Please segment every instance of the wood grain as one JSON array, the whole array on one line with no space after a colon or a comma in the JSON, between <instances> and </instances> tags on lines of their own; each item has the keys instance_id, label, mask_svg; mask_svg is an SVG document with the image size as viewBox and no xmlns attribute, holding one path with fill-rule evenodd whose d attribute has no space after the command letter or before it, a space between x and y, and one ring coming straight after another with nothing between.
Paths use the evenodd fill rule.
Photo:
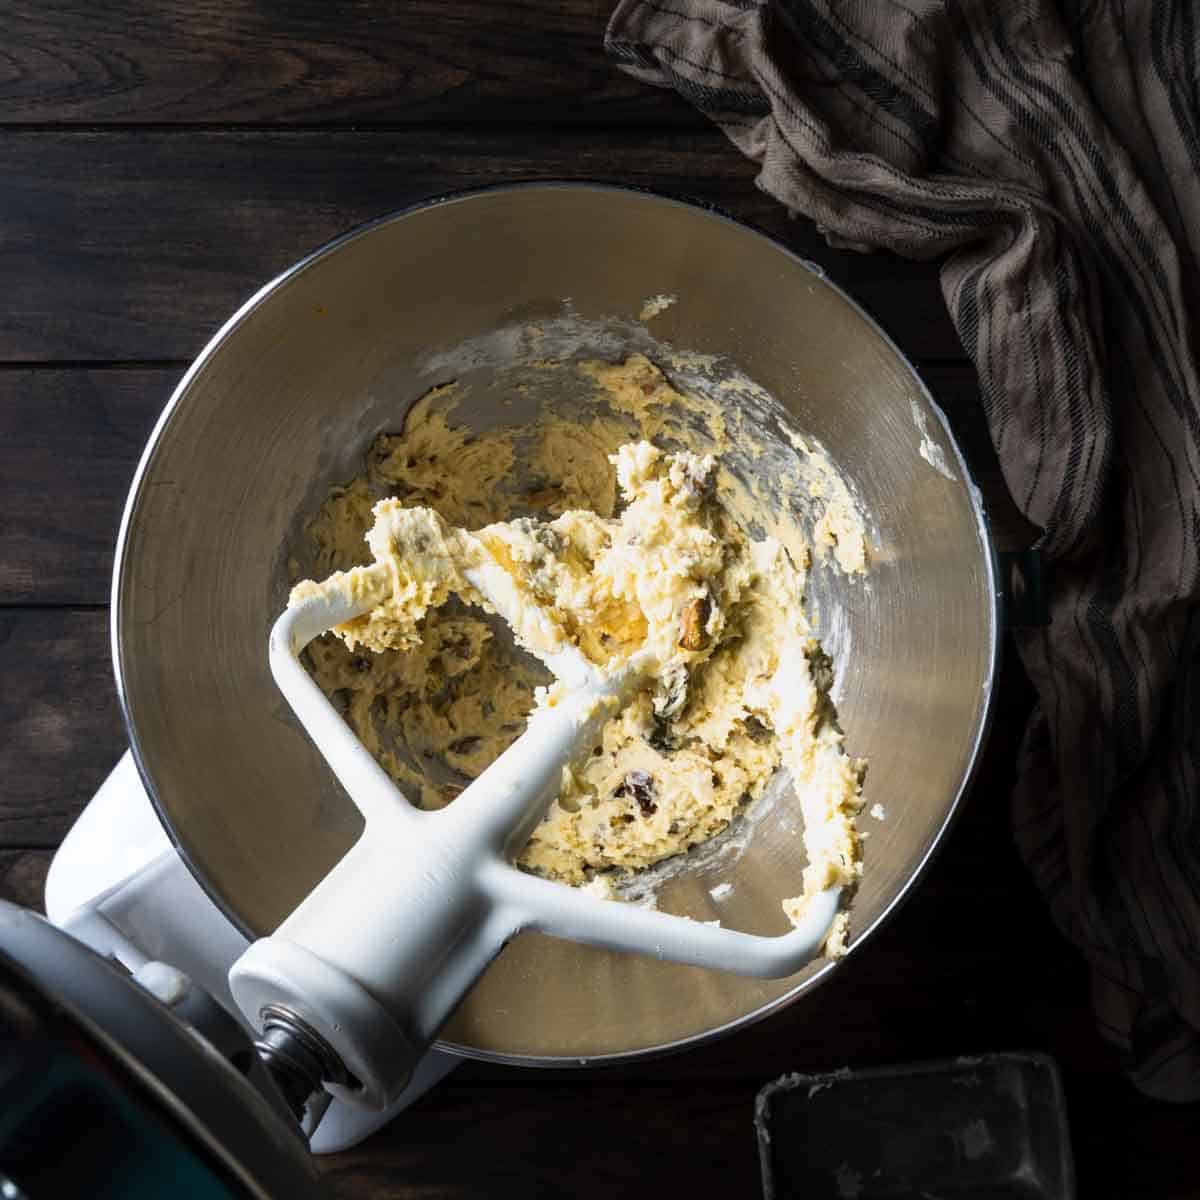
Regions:
<instances>
[{"instance_id":1,"label":"wood grain","mask_svg":"<svg viewBox=\"0 0 1200 1200\"><path fill-rule=\"evenodd\" d=\"M756 1145L752 1123L754 1087L719 1083L705 1088L679 1088L666 1081L637 1088L597 1084L565 1087L550 1079L538 1086L441 1087L403 1115L398 1123L349 1153L319 1162L338 1197L370 1196L375 1200L439 1200L454 1197L607 1197L700 1200L721 1196L742 1199L759 1195Z\"/></svg>"},{"instance_id":2,"label":"wood grain","mask_svg":"<svg viewBox=\"0 0 1200 1200\"><path fill-rule=\"evenodd\" d=\"M144 370L0 370L0 603L87 604L106 603L114 548L126 491L153 424L181 372L172 368Z\"/></svg>"},{"instance_id":3,"label":"wood grain","mask_svg":"<svg viewBox=\"0 0 1200 1200\"><path fill-rule=\"evenodd\" d=\"M77 132L0 134L6 181L0 192L0 278L0 361L191 359L238 305L268 280L331 237L365 220L447 191L509 181L542 178L598 179L649 187L716 205L767 230L796 252L820 262L877 317L908 353L917 357L961 359L961 350L942 303L933 265L830 249L809 221L790 220L782 208L752 186L755 170L712 128L691 131L557 131L314 133Z\"/></svg>"},{"instance_id":4,"label":"wood grain","mask_svg":"<svg viewBox=\"0 0 1200 1200\"><path fill-rule=\"evenodd\" d=\"M101 5L31 3L6 5L0 59L0 123L175 123L408 124L438 121L698 125L703 119L675 95L632 81L605 58L602 35L612 6L610 0L557 0L552 4L451 0L414 0L401 4L345 0L332 9L325 0L265 4L258 0L117 0Z\"/></svg>"},{"instance_id":5,"label":"wood grain","mask_svg":"<svg viewBox=\"0 0 1200 1200\"><path fill-rule=\"evenodd\" d=\"M106 611L0 609L0 728L5 732L0 744L0 846L11 848L51 847L57 844L126 746L112 679Z\"/></svg>"},{"instance_id":6,"label":"wood grain","mask_svg":"<svg viewBox=\"0 0 1200 1200\"><path fill-rule=\"evenodd\" d=\"M52 854L50 850L0 850L0 899L42 912L45 881Z\"/></svg>"}]
</instances>

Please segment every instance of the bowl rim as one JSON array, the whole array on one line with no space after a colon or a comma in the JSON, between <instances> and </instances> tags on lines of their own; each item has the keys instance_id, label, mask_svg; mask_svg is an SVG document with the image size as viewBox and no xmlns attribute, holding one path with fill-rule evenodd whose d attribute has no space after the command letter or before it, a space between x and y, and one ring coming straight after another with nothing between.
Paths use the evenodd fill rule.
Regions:
<instances>
[{"instance_id":1,"label":"bowl rim","mask_svg":"<svg viewBox=\"0 0 1200 1200\"><path fill-rule=\"evenodd\" d=\"M760 239L834 291L889 348L913 379L953 451L974 515L988 595L988 659L983 706L966 770L940 824L933 830L927 850L874 921L853 939L843 960L825 961L818 971L781 995L722 1025L659 1045L581 1057L510 1054L438 1039L432 1048L476 1060L522 1066L569 1068L590 1065L613 1065L669 1056L718 1040L773 1015L815 988L887 925L911 895L943 845L976 778L994 720L997 686L1003 650L1004 608L998 556L982 492L946 416L914 364L865 307L830 277L823 266L803 257L766 232L708 202L676 196L638 185L616 184L600 180L547 178L490 184L440 193L363 222L324 242L256 290L216 330L181 377L152 428L133 475L119 525L112 572L109 629L116 690L132 756L145 791L176 853L219 912L250 942L259 936L193 861L152 784L133 721L122 664L120 593L129 553L129 535L142 498L144 481L159 443L196 377L249 315L286 284L319 261L380 228L434 208L447 207L498 194L555 190L611 192L697 212Z\"/></svg>"}]
</instances>

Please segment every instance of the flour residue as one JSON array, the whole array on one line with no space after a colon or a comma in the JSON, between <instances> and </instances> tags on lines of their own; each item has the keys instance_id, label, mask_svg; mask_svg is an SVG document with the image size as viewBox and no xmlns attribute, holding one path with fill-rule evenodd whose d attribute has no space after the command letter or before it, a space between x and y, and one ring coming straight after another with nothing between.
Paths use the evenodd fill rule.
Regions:
<instances>
[{"instance_id":1,"label":"flour residue","mask_svg":"<svg viewBox=\"0 0 1200 1200\"><path fill-rule=\"evenodd\" d=\"M658 294L647 299L643 304L638 319L643 322L648 321L659 315L677 302L678 297L668 294Z\"/></svg>"},{"instance_id":2,"label":"flour residue","mask_svg":"<svg viewBox=\"0 0 1200 1200\"><path fill-rule=\"evenodd\" d=\"M921 439L918 449L920 456L941 475L953 482L956 478L942 449L932 438L929 431L926 414L916 400L911 400L910 405L913 419Z\"/></svg>"}]
</instances>

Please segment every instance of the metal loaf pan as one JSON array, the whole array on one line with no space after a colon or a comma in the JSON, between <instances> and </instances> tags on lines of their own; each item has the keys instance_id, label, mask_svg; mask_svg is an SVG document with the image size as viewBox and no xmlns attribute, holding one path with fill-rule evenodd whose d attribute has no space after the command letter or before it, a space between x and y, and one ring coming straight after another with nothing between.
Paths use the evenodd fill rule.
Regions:
<instances>
[{"instance_id":1,"label":"metal loaf pan","mask_svg":"<svg viewBox=\"0 0 1200 1200\"><path fill-rule=\"evenodd\" d=\"M1047 1056L1034 1053L1001 1053L862 1070L843 1069L825 1074L789 1074L767 1085L757 1096L755 1120L766 1200L839 1198L873 1200L925 1197L941 1200L1003 1200L1020 1197L1030 1200L1071 1200L1075 1196L1074 1173L1062 1087L1055 1063Z\"/></svg>"}]
</instances>

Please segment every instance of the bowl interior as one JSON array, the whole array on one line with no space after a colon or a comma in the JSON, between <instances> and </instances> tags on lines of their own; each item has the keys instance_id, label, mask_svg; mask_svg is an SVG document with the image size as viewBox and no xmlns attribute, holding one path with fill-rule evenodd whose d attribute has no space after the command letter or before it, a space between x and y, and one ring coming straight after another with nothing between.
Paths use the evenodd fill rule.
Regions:
<instances>
[{"instance_id":1,"label":"bowl interior","mask_svg":"<svg viewBox=\"0 0 1200 1200\"><path fill-rule=\"evenodd\" d=\"M937 842L969 777L985 727L997 641L991 554L976 495L943 419L903 357L851 301L808 266L760 235L695 207L640 193L598 187L545 185L495 190L447 200L376 224L329 247L261 293L218 336L183 382L135 481L118 558L114 598L117 670L136 756L164 820L201 881L242 927L254 935L272 930L343 854L362 828L360 818L276 692L267 668L266 635L286 596L285 558L300 516L313 510L331 484L358 474L364 447L432 386L453 377L472 382L464 418L479 425L498 420L492 383L533 351L521 331L536 322L566 339L559 352L617 358L636 348L663 362L675 348L715 357L709 374L739 370L774 397L799 430L818 441L849 483L868 518L872 568L864 581L818 567L809 585L817 623L839 670L835 694L850 753L868 758L867 807L883 805L885 821L868 820L864 880L854 903L852 952L913 881ZM831 967L820 963L785 981L749 980L523 935L508 947L460 1007L443 1040L467 1053L525 1060L592 1059L663 1049L729 1027L797 996ZM660 888L660 907L734 928L782 933L781 896L794 894L803 862L794 813L785 796L756 810L732 851L697 856ZM678 299L647 327L635 320L647 298L661 293ZM750 421L771 419L743 397ZM720 882L732 887L718 902L709 893Z\"/></svg>"}]
</instances>

